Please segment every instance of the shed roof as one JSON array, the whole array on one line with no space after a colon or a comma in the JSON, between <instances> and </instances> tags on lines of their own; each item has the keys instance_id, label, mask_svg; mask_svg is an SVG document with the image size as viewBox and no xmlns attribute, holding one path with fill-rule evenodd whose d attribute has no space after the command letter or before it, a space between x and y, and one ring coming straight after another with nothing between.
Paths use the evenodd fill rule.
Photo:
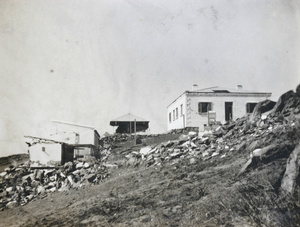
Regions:
<instances>
[{"instance_id":1,"label":"shed roof","mask_svg":"<svg viewBox=\"0 0 300 227\"><path fill-rule=\"evenodd\" d=\"M130 113L127 114L111 121L112 122L134 122L132 121L141 122L150 122L146 120Z\"/></svg>"}]
</instances>

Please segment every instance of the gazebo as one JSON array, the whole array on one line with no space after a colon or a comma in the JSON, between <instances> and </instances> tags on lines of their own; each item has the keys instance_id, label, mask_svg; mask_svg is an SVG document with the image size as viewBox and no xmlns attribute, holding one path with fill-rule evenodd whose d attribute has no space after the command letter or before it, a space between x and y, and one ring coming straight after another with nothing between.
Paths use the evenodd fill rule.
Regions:
<instances>
[{"instance_id":1,"label":"gazebo","mask_svg":"<svg viewBox=\"0 0 300 227\"><path fill-rule=\"evenodd\" d=\"M110 121L110 125L113 126L118 126L117 130L116 128L116 133L127 133L142 132L147 130L149 126L149 121L146 120L134 115L130 113L127 114L118 118L114 120Z\"/></svg>"}]
</instances>

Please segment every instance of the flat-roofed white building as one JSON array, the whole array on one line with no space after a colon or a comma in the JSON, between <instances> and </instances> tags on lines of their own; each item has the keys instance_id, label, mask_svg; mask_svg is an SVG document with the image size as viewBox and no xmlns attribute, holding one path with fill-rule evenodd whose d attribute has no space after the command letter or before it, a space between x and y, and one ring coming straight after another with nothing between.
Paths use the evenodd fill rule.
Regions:
<instances>
[{"instance_id":1,"label":"flat-roofed white building","mask_svg":"<svg viewBox=\"0 0 300 227\"><path fill-rule=\"evenodd\" d=\"M199 131L204 131L205 127L217 122L224 123L241 117L252 112L256 104L267 99L272 95L268 92L261 92L244 90L240 84L235 88L213 87L202 89L195 89L195 84L193 91L186 91L177 98L167 107L168 113L167 119L168 123L168 130L190 127L195 127L199 128Z\"/></svg>"},{"instance_id":2,"label":"flat-roofed white building","mask_svg":"<svg viewBox=\"0 0 300 227\"><path fill-rule=\"evenodd\" d=\"M26 140L29 140L26 142L29 146L30 161L37 161L43 164L56 163L63 164L66 162L71 161L75 158L87 156L94 156L99 159L100 155L100 148L101 144L100 139L100 135L94 127L67 122L59 121L53 121L55 126L48 132L52 131L49 136L44 137L25 136Z\"/></svg>"}]
</instances>

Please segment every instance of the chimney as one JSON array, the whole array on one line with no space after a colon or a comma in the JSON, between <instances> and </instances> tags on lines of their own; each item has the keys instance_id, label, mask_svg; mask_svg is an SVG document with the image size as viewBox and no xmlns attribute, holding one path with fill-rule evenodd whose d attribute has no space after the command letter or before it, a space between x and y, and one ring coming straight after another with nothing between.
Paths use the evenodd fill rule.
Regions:
<instances>
[{"instance_id":1,"label":"chimney","mask_svg":"<svg viewBox=\"0 0 300 227\"><path fill-rule=\"evenodd\" d=\"M193 84L192 91L194 91L198 90L198 85L197 84Z\"/></svg>"},{"instance_id":2,"label":"chimney","mask_svg":"<svg viewBox=\"0 0 300 227\"><path fill-rule=\"evenodd\" d=\"M239 90L243 88L243 86L241 85L237 85L236 89L237 88Z\"/></svg>"}]
</instances>

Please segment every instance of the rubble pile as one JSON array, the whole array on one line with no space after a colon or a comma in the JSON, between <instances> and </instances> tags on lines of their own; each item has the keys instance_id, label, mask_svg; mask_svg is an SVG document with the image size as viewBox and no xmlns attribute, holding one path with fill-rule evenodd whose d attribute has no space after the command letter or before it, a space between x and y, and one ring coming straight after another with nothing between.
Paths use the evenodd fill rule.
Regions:
<instances>
[{"instance_id":1,"label":"rubble pile","mask_svg":"<svg viewBox=\"0 0 300 227\"><path fill-rule=\"evenodd\" d=\"M199 135L195 132L190 132L177 140L169 141L168 142L153 146L142 147L139 152L135 151L125 153L127 163L136 165L142 162L146 162L147 166L156 165L160 165L171 160L179 158L189 158L191 163L195 159L207 160L216 156L223 158L227 155L235 151L253 151L258 148L267 146L273 143L274 139L281 137L280 142L284 141L285 138L289 141L294 145L294 139L288 135L289 132L299 130L299 121L281 121L277 119L273 119L267 118L252 122L248 119L251 117L244 117L230 124L217 128L215 132L209 131Z\"/></svg>"},{"instance_id":2,"label":"rubble pile","mask_svg":"<svg viewBox=\"0 0 300 227\"><path fill-rule=\"evenodd\" d=\"M128 134L113 134L115 135L111 135L101 138L102 143L107 146L113 144L127 141L128 140L133 138L133 136Z\"/></svg>"},{"instance_id":3,"label":"rubble pile","mask_svg":"<svg viewBox=\"0 0 300 227\"><path fill-rule=\"evenodd\" d=\"M153 136L155 135L138 135L135 137L135 135L126 134L122 134L116 133L117 134L107 136L102 138L101 137L101 142L104 149L105 150L111 150L115 148L117 148L116 144L122 145L126 143L127 142L134 141L134 139L136 139L136 144L142 144L144 138Z\"/></svg>"},{"instance_id":4,"label":"rubble pile","mask_svg":"<svg viewBox=\"0 0 300 227\"><path fill-rule=\"evenodd\" d=\"M136 136L127 134L116 134L107 136L102 138L101 141L102 145L101 156L102 161L106 162L108 158L113 156L118 159L118 151L116 150L121 150L122 155L126 155L131 152L126 148L133 147L133 151L139 150L139 148L143 146L147 146L147 144L153 144L153 143L157 144L156 139L157 137L159 140L166 141L170 138L178 138L178 135L191 132L194 136L196 134L192 130L198 131L198 128L186 128L184 129L174 129L166 133L162 134L140 134ZM135 139L135 144L134 142Z\"/></svg>"},{"instance_id":5,"label":"rubble pile","mask_svg":"<svg viewBox=\"0 0 300 227\"><path fill-rule=\"evenodd\" d=\"M117 134L110 135L104 136L106 137L101 138L101 142L104 148L105 149L110 150L116 148L116 144L121 144L130 141L134 141L132 140L136 139L136 144L145 144L149 138L153 138L163 135L161 134L139 134L135 136L136 135L130 134L125 134L115 133ZM198 131L198 128L192 127L188 127L190 128L178 129L174 129L164 134L178 134L187 133L191 131Z\"/></svg>"},{"instance_id":6,"label":"rubble pile","mask_svg":"<svg viewBox=\"0 0 300 227\"><path fill-rule=\"evenodd\" d=\"M94 184L98 184L108 177L108 173L105 167L99 164L99 161L90 157L79 160L81 161L68 162L61 166L51 167L44 167L36 163L31 163L24 164L18 167L11 166L6 168L4 172L0 173L0 210L2 210L15 207L19 205L23 205L36 198L41 198L46 196L50 193L57 191L66 191L72 188L82 188Z\"/></svg>"}]
</instances>

